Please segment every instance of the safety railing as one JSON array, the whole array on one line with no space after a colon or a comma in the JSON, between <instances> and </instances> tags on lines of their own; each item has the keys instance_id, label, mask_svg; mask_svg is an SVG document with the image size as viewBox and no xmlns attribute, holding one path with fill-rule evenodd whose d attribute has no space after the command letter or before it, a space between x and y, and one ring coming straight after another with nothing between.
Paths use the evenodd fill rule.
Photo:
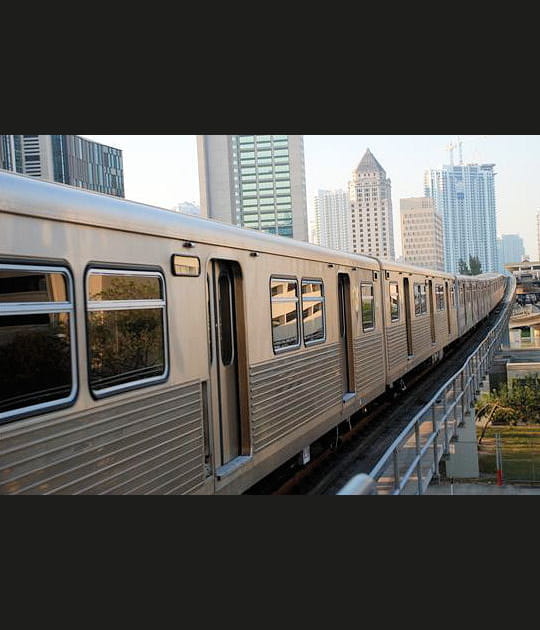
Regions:
<instances>
[{"instance_id":1,"label":"safety railing","mask_svg":"<svg viewBox=\"0 0 540 630\"><path fill-rule=\"evenodd\" d=\"M357 476L342 488L338 494L374 494L387 495L410 494L423 495L434 475L438 473L441 458L450 454L450 444L457 438L458 428L464 424L467 416L471 416L481 385L500 346L500 340L508 324L516 285L515 278L509 278L499 318L482 342L469 357L461 369L442 386L431 400L416 415L389 448L369 474Z\"/></svg>"}]
</instances>

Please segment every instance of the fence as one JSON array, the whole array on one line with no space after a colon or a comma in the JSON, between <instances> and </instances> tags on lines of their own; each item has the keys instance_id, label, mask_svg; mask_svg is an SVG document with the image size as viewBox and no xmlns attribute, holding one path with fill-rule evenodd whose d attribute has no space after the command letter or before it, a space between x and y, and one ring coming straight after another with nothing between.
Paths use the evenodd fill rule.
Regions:
<instances>
[{"instance_id":1,"label":"fence","mask_svg":"<svg viewBox=\"0 0 540 630\"><path fill-rule=\"evenodd\" d=\"M516 284L514 277L509 279L501 311L496 323L482 342L470 356L460 370L442 386L434 397L411 421L390 447L368 476L373 483L363 478L354 483L352 479L338 494L424 494L434 474L438 474L439 464L443 456L449 455L451 442L457 438L457 429L464 424L467 418L474 420L474 405L483 380L499 347L502 334L507 331Z\"/></svg>"}]
</instances>

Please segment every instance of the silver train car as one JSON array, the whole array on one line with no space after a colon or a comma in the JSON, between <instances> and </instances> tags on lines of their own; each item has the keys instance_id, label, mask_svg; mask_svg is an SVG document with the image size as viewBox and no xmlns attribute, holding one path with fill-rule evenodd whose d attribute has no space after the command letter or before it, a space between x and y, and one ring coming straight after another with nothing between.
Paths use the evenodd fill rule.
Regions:
<instances>
[{"instance_id":1,"label":"silver train car","mask_svg":"<svg viewBox=\"0 0 540 630\"><path fill-rule=\"evenodd\" d=\"M505 280L501 274L464 277L337 251L124 200L0 171L0 494L240 494L391 388L420 363L442 357L444 349L491 312L503 296Z\"/></svg>"}]
</instances>

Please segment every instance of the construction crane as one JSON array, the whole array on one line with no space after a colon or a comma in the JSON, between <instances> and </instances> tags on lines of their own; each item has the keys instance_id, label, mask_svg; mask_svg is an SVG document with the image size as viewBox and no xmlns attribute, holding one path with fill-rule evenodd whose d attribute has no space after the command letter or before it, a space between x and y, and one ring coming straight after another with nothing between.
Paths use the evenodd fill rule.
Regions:
<instances>
[{"instance_id":1,"label":"construction crane","mask_svg":"<svg viewBox=\"0 0 540 630\"><path fill-rule=\"evenodd\" d=\"M484 139L488 137L487 135L478 135L467 138L463 141L458 135L457 139L457 143L452 142L444 148L450 153L450 165L454 167L453 152L455 148L459 148L459 164L463 166L462 146L464 142L468 142L472 140L480 139Z\"/></svg>"}]
</instances>

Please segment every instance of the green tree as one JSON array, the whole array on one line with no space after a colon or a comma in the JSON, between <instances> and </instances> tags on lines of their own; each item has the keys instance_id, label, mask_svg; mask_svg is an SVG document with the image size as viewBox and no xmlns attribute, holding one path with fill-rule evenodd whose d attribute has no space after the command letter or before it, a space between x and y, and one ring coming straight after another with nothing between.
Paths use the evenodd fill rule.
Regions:
<instances>
[{"instance_id":1,"label":"green tree","mask_svg":"<svg viewBox=\"0 0 540 630\"><path fill-rule=\"evenodd\" d=\"M482 274L482 266L480 261L478 257L476 256L471 256L470 254L469 259L469 263L470 275L477 275Z\"/></svg>"},{"instance_id":2,"label":"green tree","mask_svg":"<svg viewBox=\"0 0 540 630\"><path fill-rule=\"evenodd\" d=\"M540 424L540 391L538 374L521 379L515 381L511 390L505 384L488 394L482 395L476 405L476 418L478 422L485 421L478 443L480 444L489 424L509 425L526 424Z\"/></svg>"},{"instance_id":3,"label":"green tree","mask_svg":"<svg viewBox=\"0 0 540 630\"><path fill-rule=\"evenodd\" d=\"M461 258L460 258L458 262L458 273L462 275L471 275L471 272L466 262Z\"/></svg>"}]
</instances>

